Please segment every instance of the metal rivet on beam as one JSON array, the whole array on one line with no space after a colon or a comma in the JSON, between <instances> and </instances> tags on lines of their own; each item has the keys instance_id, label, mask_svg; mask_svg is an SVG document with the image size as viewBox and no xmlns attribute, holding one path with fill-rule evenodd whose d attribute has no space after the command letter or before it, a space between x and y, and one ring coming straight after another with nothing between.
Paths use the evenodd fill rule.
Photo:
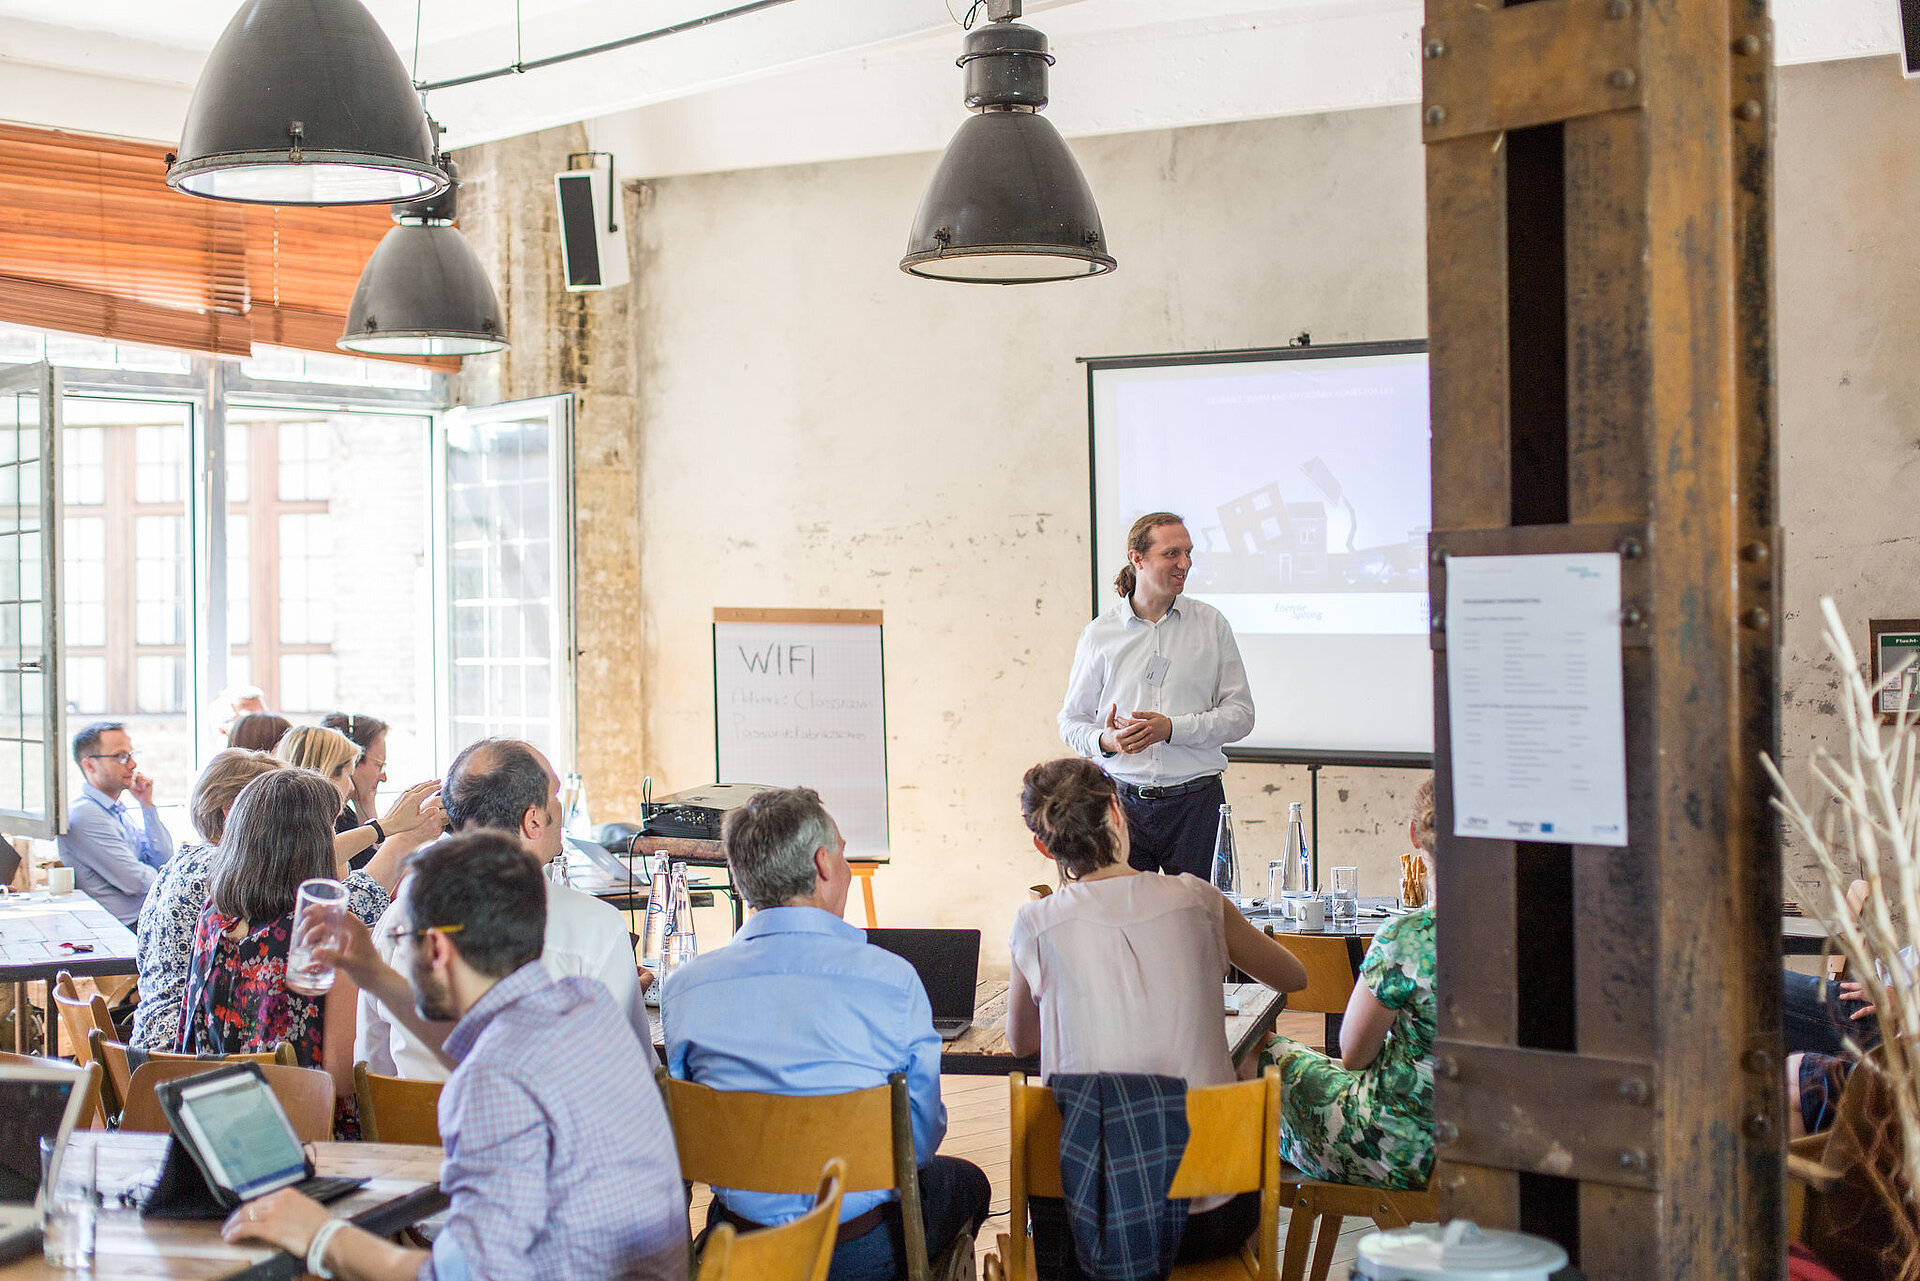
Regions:
<instances>
[{"instance_id":1,"label":"metal rivet on beam","mask_svg":"<svg viewBox=\"0 0 1920 1281\"><path fill-rule=\"evenodd\" d=\"M1608 78L1609 85L1616 90L1627 90L1633 88L1637 78L1632 69L1628 68L1620 68L1612 72Z\"/></svg>"},{"instance_id":2,"label":"metal rivet on beam","mask_svg":"<svg viewBox=\"0 0 1920 1281\"><path fill-rule=\"evenodd\" d=\"M1424 48L1425 57L1430 60L1437 59L1444 55L1446 48L1443 41L1436 38L1427 42Z\"/></svg>"},{"instance_id":3,"label":"metal rivet on beam","mask_svg":"<svg viewBox=\"0 0 1920 1281\"><path fill-rule=\"evenodd\" d=\"M1620 1167L1624 1170L1632 1172L1645 1173L1649 1165L1648 1157L1645 1151L1641 1149L1629 1149L1620 1151L1618 1159Z\"/></svg>"},{"instance_id":4,"label":"metal rivet on beam","mask_svg":"<svg viewBox=\"0 0 1920 1281\"><path fill-rule=\"evenodd\" d=\"M1758 541L1750 541L1743 546L1740 553L1742 559L1751 564L1764 564L1771 553L1766 543Z\"/></svg>"},{"instance_id":5,"label":"metal rivet on beam","mask_svg":"<svg viewBox=\"0 0 1920 1281\"><path fill-rule=\"evenodd\" d=\"M1445 1121L1439 1121L1434 1124L1433 1133L1436 1144L1443 1146L1451 1146L1457 1142L1459 1136L1457 1126L1453 1123Z\"/></svg>"},{"instance_id":6,"label":"metal rivet on beam","mask_svg":"<svg viewBox=\"0 0 1920 1281\"><path fill-rule=\"evenodd\" d=\"M1762 118L1763 108L1759 101L1752 99L1748 99L1740 104L1737 110L1738 117L1746 121L1757 121Z\"/></svg>"},{"instance_id":7,"label":"metal rivet on beam","mask_svg":"<svg viewBox=\"0 0 1920 1281\"><path fill-rule=\"evenodd\" d=\"M1640 558L1644 550L1642 545L1637 539L1629 537L1622 540L1617 547L1618 554L1625 560L1635 560Z\"/></svg>"},{"instance_id":8,"label":"metal rivet on beam","mask_svg":"<svg viewBox=\"0 0 1920 1281\"><path fill-rule=\"evenodd\" d=\"M1764 1113L1755 1113L1747 1118L1745 1123L1744 1128L1749 1137L1758 1140L1767 1138L1771 1131L1770 1119Z\"/></svg>"},{"instance_id":9,"label":"metal rivet on beam","mask_svg":"<svg viewBox=\"0 0 1920 1281\"><path fill-rule=\"evenodd\" d=\"M1633 1104L1645 1104L1650 1097L1651 1091L1647 1082L1640 1078L1627 1078L1620 1083L1619 1094L1622 1099Z\"/></svg>"},{"instance_id":10,"label":"metal rivet on beam","mask_svg":"<svg viewBox=\"0 0 1920 1281\"><path fill-rule=\"evenodd\" d=\"M1758 37L1752 34L1745 34L1738 38L1733 45L1734 52L1742 56L1753 56L1760 51L1761 43Z\"/></svg>"},{"instance_id":11,"label":"metal rivet on beam","mask_svg":"<svg viewBox=\"0 0 1920 1281\"><path fill-rule=\"evenodd\" d=\"M1745 1052L1742 1057L1742 1066L1747 1072L1757 1075L1771 1075L1771 1057L1765 1050L1754 1048Z\"/></svg>"},{"instance_id":12,"label":"metal rivet on beam","mask_svg":"<svg viewBox=\"0 0 1920 1281\"><path fill-rule=\"evenodd\" d=\"M1766 630L1770 625L1771 620L1770 614L1766 609L1757 607L1747 611L1742 617L1743 624L1753 630Z\"/></svg>"},{"instance_id":13,"label":"metal rivet on beam","mask_svg":"<svg viewBox=\"0 0 1920 1281\"><path fill-rule=\"evenodd\" d=\"M1449 1080L1457 1080L1460 1075L1460 1066L1457 1059L1449 1055L1443 1055L1436 1060L1435 1069L1437 1074Z\"/></svg>"},{"instance_id":14,"label":"metal rivet on beam","mask_svg":"<svg viewBox=\"0 0 1920 1281\"><path fill-rule=\"evenodd\" d=\"M1644 620L1643 611L1636 605L1629 605L1622 611L1621 620L1623 626L1630 627L1640 626Z\"/></svg>"},{"instance_id":15,"label":"metal rivet on beam","mask_svg":"<svg viewBox=\"0 0 1920 1281\"><path fill-rule=\"evenodd\" d=\"M1629 0L1610 0L1607 10L1608 17L1617 20L1622 20L1629 16L1631 9Z\"/></svg>"},{"instance_id":16,"label":"metal rivet on beam","mask_svg":"<svg viewBox=\"0 0 1920 1281\"><path fill-rule=\"evenodd\" d=\"M1430 125L1438 125L1444 122L1446 118L1446 112L1444 107L1436 104L1427 108L1425 114L1425 122Z\"/></svg>"}]
</instances>

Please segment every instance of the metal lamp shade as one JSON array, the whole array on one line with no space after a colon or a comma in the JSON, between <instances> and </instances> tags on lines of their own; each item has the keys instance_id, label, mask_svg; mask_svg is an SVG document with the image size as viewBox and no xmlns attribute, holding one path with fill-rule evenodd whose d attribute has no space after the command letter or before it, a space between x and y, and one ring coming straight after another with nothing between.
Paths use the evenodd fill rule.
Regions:
<instances>
[{"instance_id":1,"label":"metal lamp shade","mask_svg":"<svg viewBox=\"0 0 1920 1281\"><path fill-rule=\"evenodd\" d=\"M948 146L918 209L901 269L921 277L977 283L1017 284L1080 278L1112 271L1117 263L1107 248L1094 197L1068 147L1050 121L1026 110L988 110L967 118Z\"/></svg>"},{"instance_id":2,"label":"metal lamp shade","mask_svg":"<svg viewBox=\"0 0 1920 1281\"><path fill-rule=\"evenodd\" d=\"M495 293L471 247L455 227L442 223L405 223L388 231L363 269L348 311L346 329L337 346L352 352L383 355L462 356L496 351L508 347Z\"/></svg>"},{"instance_id":3,"label":"metal lamp shade","mask_svg":"<svg viewBox=\"0 0 1920 1281\"><path fill-rule=\"evenodd\" d=\"M222 200L283 205L350 205L410 200L445 189L448 180L435 164L435 144L423 108L402 62L376 21L358 0L246 0L214 48L193 94L177 155L165 176L169 185L188 194Z\"/></svg>"}]
</instances>

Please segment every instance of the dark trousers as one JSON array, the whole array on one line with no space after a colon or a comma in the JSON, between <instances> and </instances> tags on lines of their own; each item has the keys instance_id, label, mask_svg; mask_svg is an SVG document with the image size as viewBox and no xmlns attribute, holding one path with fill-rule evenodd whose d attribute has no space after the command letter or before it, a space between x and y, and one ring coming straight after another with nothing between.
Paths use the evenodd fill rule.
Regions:
<instances>
[{"instance_id":1,"label":"dark trousers","mask_svg":"<svg viewBox=\"0 0 1920 1281\"><path fill-rule=\"evenodd\" d=\"M958 1158L935 1155L918 1172L927 1252L930 1260L964 1231L975 1232L988 1215L991 1188L988 1178L979 1167ZM906 1276L906 1252L898 1200L884 1206L882 1223L858 1238L836 1245L829 1273L829 1281L889 1281ZM724 1211L717 1200L709 1206L708 1229L723 1220Z\"/></svg>"},{"instance_id":2,"label":"dark trousers","mask_svg":"<svg viewBox=\"0 0 1920 1281\"><path fill-rule=\"evenodd\" d=\"M1253 1192L1239 1195L1219 1208L1189 1216L1176 1257L1176 1263L1196 1263L1227 1257L1236 1253L1260 1227L1260 1193ZM1072 1242L1065 1201L1054 1198L1029 1197L1029 1220L1039 1281L1091 1281L1079 1266Z\"/></svg>"},{"instance_id":3,"label":"dark trousers","mask_svg":"<svg viewBox=\"0 0 1920 1281\"><path fill-rule=\"evenodd\" d=\"M1788 1052L1812 1052L1828 1055L1842 1055L1845 1039L1852 1038L1864 1048L1871 1048L1879 1043L1881 1036L1876 1016L1870 1015L1856 1021L1851 1017L1866 1003L1839 997L1839 983L1788 970L1784 976L1783 1009L1786 1048Z\"/></svg>"},{"instance_id":4,"label":"dark trousers","mask_svg":"<svg viewBox=\"0 0 1920 1281\"><path fill-rule=\"evenodd\" d=\"M1219 808L1225 801L1223 784L1217 775L1194 791L1179 796L1145 799L1133 795L1122 785L1119 797L1128 822L1131 867L1144 872L1189 873L1203 880L1210 880L1212 856L1219 825Z\"/></svg>"}]
</instances>

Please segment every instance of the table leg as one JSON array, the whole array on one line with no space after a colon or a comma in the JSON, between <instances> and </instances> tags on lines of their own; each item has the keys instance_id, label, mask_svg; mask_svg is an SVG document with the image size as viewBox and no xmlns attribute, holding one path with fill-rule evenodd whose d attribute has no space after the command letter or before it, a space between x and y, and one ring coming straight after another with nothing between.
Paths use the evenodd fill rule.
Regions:
<instances>
[{"instance_id":1,"label":"table leg","mask_svg":"<svg viewBox=\"0 0 1920 1281\"><path fill-rule=\"evenodd\" d=\"M14 1014L15 1018L14 1041L14 1052L19 1053L26 1053L25 1024L31 1007L29 1002L26 983L17 981L14 985Z\"/></svg>"},{"instance_id":2,"label":"table leg","mask_svg":"<svg viewBox=\"0 0 1920 1281\"><path fill-rule=\"evenodd\" d=\"M54 983L49 981L46 986L46 1000L44 1032L45 1046L44 1053L47 1058L59 1058L59 1024L58 1009L55 997L56 988Z\"/></svg>"}]
</instances>

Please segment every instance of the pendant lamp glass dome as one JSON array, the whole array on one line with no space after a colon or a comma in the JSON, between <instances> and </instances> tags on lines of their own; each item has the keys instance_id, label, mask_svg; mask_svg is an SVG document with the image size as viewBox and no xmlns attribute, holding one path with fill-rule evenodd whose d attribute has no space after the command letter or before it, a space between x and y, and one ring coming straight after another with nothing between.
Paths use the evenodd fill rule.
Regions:
<instances>
[{"instance_id":1,"label":"pendant lamp glass dome","mask_svg":"<svg viewBox=\"0 0 1920 1281\"><path fill-rule=\"evenodd\" d=\"M1051 62L1044 34L1013 21L998 21L969 35L959 64L966 70L966 105L976 113L962 124L942 156L915 217L901 270L923 277L974 283L1017 284L1081 278L1113 271L1117 262L1107 249L1099 213L1090 188L1061 135L1038 111L1047 104L1047 68Z\"/></svg>"},{"instance_id":2,"label":"pendant lamp glass dome","mask_svg":"<svg viewBox=\"0 0 1920 1281\"><path fill-rule=\"evenodd\" d=\"M502 350L508 347L497 297L472 247L454 225L457 171L450 161L445 167L455 185L429 199L395 207L396 226L387 232L362 271L348 310L345 331L336 345L354 353L395 356L465 356Z\"/></svg>"},{"instance_id":3,"label":"pendant lamp glass dome","mask_svg":"<svg viewBox=\"0 0 1920 1281\"><path fill-rule=\"evenodd\" d=\"M349 205L413 200L445 189L448 180L435 164L436 146L423 108L398 53L360 0L247 0L215 45L193 94L178 151L165 175L169 185L188 194L215 199L284 205Z\"/></svg>"}]
</instances>

